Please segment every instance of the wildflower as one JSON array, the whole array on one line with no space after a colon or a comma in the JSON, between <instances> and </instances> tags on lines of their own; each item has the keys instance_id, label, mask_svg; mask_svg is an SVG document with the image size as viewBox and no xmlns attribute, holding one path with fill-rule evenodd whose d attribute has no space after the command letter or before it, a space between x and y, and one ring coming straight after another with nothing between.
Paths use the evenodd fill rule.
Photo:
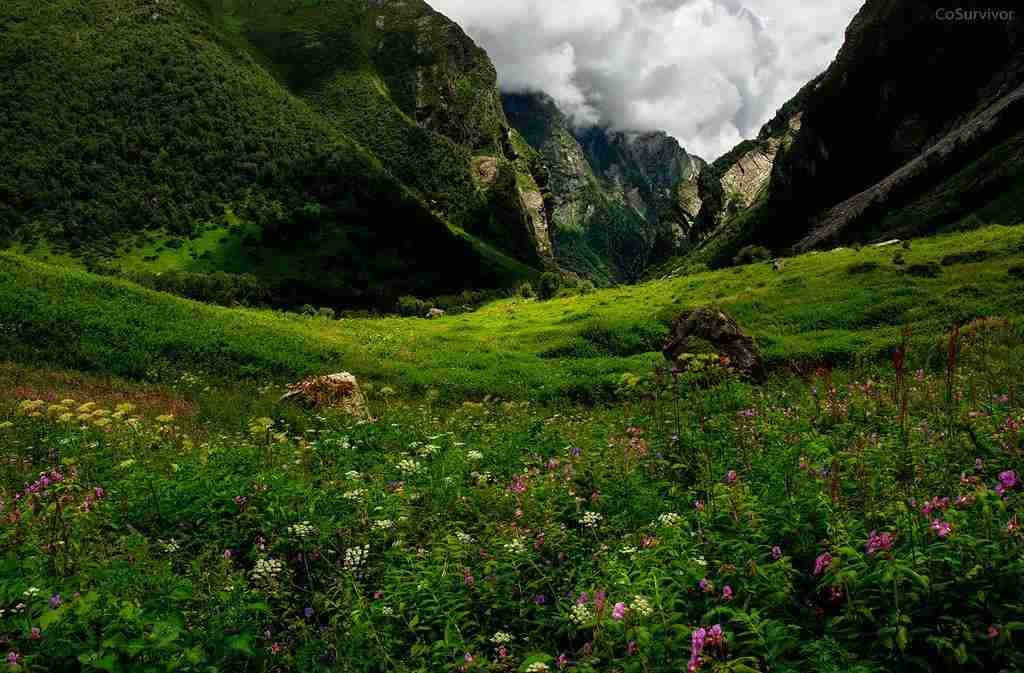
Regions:
<instances>
[{"instance_id":1,"label":"wildflower","mask_svg":"<svg viewBox=\"0 0 1024 673\"><path fill-rule=\"evenodd\" d=\"M630 641L627 645L627 654L630 656L634 656L638 653L639 649L637 643L634 641Z\"/></svg>"},{"instance_id":2,"label":"wildflower","mask_svg":"<svg viewBox=\"0 0 1024 673\"><path fill-rule=\"evenodd\" d=\"M563 653L559 655L556 661L556 665L557 665L559 669L563 669L568 666L570 662L567 656Z\"/></svg>"},{"instance_id":3,"label":"wildflower","mask_svg":"<svg viewBox=\"0 0 1024 673\"><path fill-rule=\"evenodd\" d=\"M707 630L705 645L709 647L718 648L724 644L724 636L722 628L720 624L715 624Z\"/></svg>"},{"instance_id":4,"label":"wildflower","mask_svg":"<svg viewBox=\"0 0 1024 673\"><path fill-rule=\"evenodd\" d=\"M829 598L833 603L837 603L842 600L844 595L842 587L837 585L833 585L828 588L829 594Z\"/></svg>"},{"instance_id":5,"label":"wildflower","mask_svg":"<svg viewBox=\"0 0 1024 673\"><path fill-rule=\"evenodd\" d=\"M239 495L234 498L234 502L240 509L244 509L248 502L248 498L244 496Z\"/></svg>"},{"instance_id":6,"label":"wildflower","mask_svg":"<svg viewBox=\"0 0 1024 673\"><path fill-rule=\"evenodd\" d=\"M595 512L589 511L584 513L583 517L580 519L580 523L585 528L594 529L598 528L603 518L602 514Z\"/></svg>"},{"instance_id":7,"label":"wildflower","mask_svg":"<svg viewBox=\"0 0 1024 673\"><path fill-rule=\"evenodd\" d=\"M591 620L593 615L591 609L587 603L578 603L570 610L570 619L578 625L582 626Z\"/></svg>"},{"instance_id":8,"label":"wildflower","mask_svg":"<svg viewBox=\"0 0 1024 673\"><path fill-rule=\"evenodd\" d=\"M51 609L55 609L59 608L62 603L62 596L58 593L52 596L49 601L49 606L50 604Z\"/></svg>"},{"instance_id":9,"label":"wildflower","mask_svg":"<svg viewBox=\"0 0 1024 673\"><path fill-rule=\"evenodd\" d=\"M344 567L351 571L355 571L361 568L367 561L369 553L369 545L347 548L344 557Z\"/></svg>"},{"instance_id":10,"label":"wildflower","mask_svg":"<svg viewBox=\"0 0 1024 673\"><path fill-rule=\"evenodd\" d=\"M703 500L698 499L694 503L694 509L699 512L703 512L705 509L705 504Z\"/></svg>"},{"instance_id":11,"label":"wildflower","mask_svg":"<svg viewBox=\"0 0 1024 673\"><path fill-rule=\"evenodd\" d=\"M1007 534L1013 534L1017 532L1020 527L1017 513L1010 520L1007 524L1006 528Z\"/></svg>"},{"instance_id":12,"label":"wildflower","mask_svg":"<svg viewBox=\"0 0 1024 673\"><path fill-rule=\"evenodd\" d=\"M725 480L727 484L732 485L736 484L738 481L738 473L734 470L729 470L726 476Z\"/></svg>"},{"instance_id":13,"label":"wildflower","mask_svg":"<svg viewBox=\"0 0 1024 673\"><path fill-rule=\"evenodd\" d=\"M998 477L999 483L996 488L996 490L999 495L1003 495L1008 491L1013 489L1018 485L1019 481L1017 473L1011 470L1008 470L1000 473Z\"/></svg>"},{"instance_id":14,"label":"wildflower","mask_svg":"<svg viewBox=\"0 0 1024 673\"><path fill-rule=\"evenodd\" d=\"M378 520L373 523L373 528L379 530L389 530L395 527L395 523L391 520L386 519L384 520Z\"/></svg>"},{"instance_id":15,"label":"wildflower","mask_svg":"<svg viewBox=\"0 0 1024 673\"><path fill-rule=\"evenodd\" d=\"M535 662L526 668L526 673L542 673L551 670L546 663L540 662Z\"/></svg>"},{"instance_id":16,"label":"wildflower","mask_svg":"<svg viewBox=\"0 0 1024 673\"><path fill-rule=\"evenodd\" d=\"M281 561L274 559L258 559L252 572L252 577L256 582L265 583L269 583L275 580L283 570L284 566Z\"/></svg>"},{"instance_id":17,"label":"wildflower","mask_svg":"<svg viewBox=\"0 0 1024 673\"><path fill-rule=\"evenodd\" d=\"M506 551L516 555L521 554L525 551L525 545L521 539L515 538L503 546Z\"/></svg>"},{"instance_id":18,"label":"wildflower","mask_svg":"<svg viewBox=\"0 0 1024 673\"><path fill-rule=\"evenodd\" d=\"M647 617L653 613L653 609L647 599L642 596L635 596L629 607L630 611L636 614L640 617Z\"/></svg>"},{"instance_id":19,"label":"wildflower","mask_svg":"<svg viewBox=\"0 0 1024 673\"><path fill-rule=\"evenodd\" d=\"M535 605L542 606L546 604L547 599L543 594L539 594L533 597L533 602Z\"/></svg>"},{"instance_id":20,"label":"wildflower","mask_svg":"<svg viewBox=\"0 0 1024 673\"><path fill-rule=\"evenodd\" d=\"M12 667L17 666L20 660L20 654L14 651L10 651L6 658L6 662Z\"/></svg>"},{"instance_id":21,"label":"wildflower","mask_svg":"<svg viewBox=\"0 0 1024 673\"><path fill-rule=\"evenodd\" d=\"M782 556L782 551L780 546L776 545L772 547L771 556L773 560L778 561Z\"/></svg>"},{"instance_id":22,"label":"wildflower","mask_svg":"<svg viewBox=\"0 0 1024 673\"><path fill-rule=\"evenodd\" d=\"M467 452L466 456L467 460L474 462L480 461L484 459L484 454L477 450L472 450Z\"/></svg>"},{"instance_id":23,"label":"wildflower","mask_svg":"<svg viewBox=\"0 0 1024 673\"><path fill-rule=\"evenodd\" d=\"M314 615L315 613L313 608L311 607L307 607L303 609L303 614L306 619L311 619Z\"/></svg>"},{"instance_id":24,"label":"wildflower","mask_svg":"<svg viewBox=\"0 0 1024 673\"><path fill-rule=\"evenodd\" d=\"M581 448L577 447L572 447L570 450L570 455L575 458L576 458L580 457L582 452Z\"/></svg>"},{"instance_id":25,"label":"wildflower","mask_svg":"<svg viewBox=\"0 0 1024 673\"><path fill-rule=\"evenodd\" d=\"M384 606L381 610L382 616L390 617L394 615L394 609L389 606Z\"/></svg>"},{"instance_id":26,"label":"wildflower","mask_svg":"<svg viewBox=\"0 0 1024 673\"><path fill-rule=\"evenodd\" d=\"M513 637L510 633L502 631L498 631L491 637L491 642L498 645L506 645L512 643Z\"/></svg>"},{"instance_id":27,"label":"wildflower","mask_svg":"<svg viewBox=\"0 0 1024 673\"><path fill-rule=\"evenodd\" d=\"M999 629L994 626L989 626L987 631L988 639L994 639L998 637L1000 633Z\"/></svg>"},{"instance_id":28,"label":"wildflower","mask_svg":"<svg viewBox=\"0 0 1024 673\"><path fill-rule=\"evenodd\" d=\"M732 587L729 585L724 585L722 595L723 600L730 601L733 599L733 595L734 593Z\"/></svg>"},{"instance_id":29,"label":"wildflower","mask_svg":"<svg viewBox=\"0 0 1024 673\"><path fill-rule=\"evenodd\" d=\"M984 464L982 458L978 457L975 461L975 469L979 471L983 470L984 466Z\"/></svg>"},{"instance_id":30,"label":"wildflower","mask_svg":"<svg viewBox=\"0 0 1024 673\"><path fill-rule=\"evenodd\" d=\"M603 613L604 608L606 603L607 596L606 591L600 590L595 593L594 603L595 611L600 614Z\"/></svg>"},{"instance_id":31,"label":"wildflower","mask_svg":"<svg viewBox=\"0 0 1024 673\"><path fill-rule=\"evenodd\" d=\"M627 609L625 603L619 602L614 605L612 612L612 618L617 621L623 620L626 614Z\"/></svg>"},{"instance_id":32,"label":"wildflower","mask_svg":"<svg viewBox=\"0 0 1024 673\"><path fill-rule=\"evenodd\" d=\"M706 578L702 578L698 584L701 590L706 594L710 594L714 589L713 584Z\"/></svg>"},{"instance_id":33,"label":"wildflower","mask_svg":"<svg viewBox=\"0 0 1024 673\"><path fill-rule=\"evenodd\" d=\"M517 475L510 484L507 489L510 493L521 494L527 490L527 482L525 477L521 475Z\"/></svg>"},{"instance_id":34,"label":"wildflower","mask_svg":"<svg viewBox=\"0 0 1024 673\"><path fill-rule=\"evenodd\" d=\"M354 470L350 470L345 473L346 480L351 481L356 481L360 480L361 476L360 472Z\"/></svg>"},{"instance_id":35,"label":"wildflower","mask_svg":"<svg viewBox=\"0 0 1024 673\"><path fill-rule=\"evenodd\" d=\"M834 557L829 552L825 552L817 557L815 561L813 574L816 576L823 574L829 567L832 563Z\"/></svg>"},{"instance_id":36,"label":"wildflower","mask_svg":"<svg viewBox=\"0 0 1024 673\"><path fill-rule=\"evenodd\" d=\"M365 495L365 490L361 489L356 489L349 491L345 492L342 496L344 499L352 501L359 501L363 499Z\"/></svg>"},{"instance_id":37,"label":"wildflower","mask_svg":"<svg viewBox=\"0 0 1024 673\"><path fill-rule=\"evenodd\" d=\"M669 512L659 516L658 521L661 526L670 527L676 525L681 520L681 516L678 514L673 512Z\"/></svg>"},{"instance_id":38,"label":"wildflower","mask_svg":"<svg viewBox=\"0 0 1024 673\"><path fill-rule=\"evenodd\" d=\"M931 527L933 531L937 534L939 538L946 538L952 533L952 526L948 522L937 519L932 522Z\"/></svg>"},{"instance_id":39,"label":"wildflower","mask_svg":"<svg viewBox=\"0 0 1024 673\"><path fill-rule=\"evenodd\" d=\"M29 636L30 640L41 640L42 634L40 628L36 627L31 627Z\"/></svg>"},{"instance_id":40,"label":"wildflower","mask_svg":"<svg viewBox=\"0 0 1024 673\"><path fill-rule=\"evenodd\" d=\"M876 531L871 531L866 546L866 554L872 555L879 551L890 551L893 545L894 540L892 534L887 532L879 533Z\"/></svg>"},{"instance_id":41,"label":"wildflower","mask_svg":"<svg viewBox=\"0 0 1024 673\"><path fill-rule=\"evenodd\" d=\"M703 628L698 628L691 634L691 656L689 662L688 669L689 673L693 673L700 668L700 658L704 648L707 635L707 631Z\"/></svg>"}]
</instances>

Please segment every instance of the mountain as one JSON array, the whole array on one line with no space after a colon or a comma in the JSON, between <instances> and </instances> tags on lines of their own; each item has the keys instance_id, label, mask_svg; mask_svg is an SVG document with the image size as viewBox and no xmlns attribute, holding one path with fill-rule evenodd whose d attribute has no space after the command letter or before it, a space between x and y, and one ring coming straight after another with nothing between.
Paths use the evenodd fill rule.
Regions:
<instances>
[{"instance_id":1,"label":"mountain","mask_svg":"<svg viewBox=\"0 0 1024 673\"><path fill-rule=\"evenodd\" d=\"M508 126L501 107L493 64L459 28L421 1L338 0L334 2L195 0L56 0L44 3L12 0L0 7L0 170L0 239L39 256L102 262L132 270L252 273L265 281L281 303L382 304L403 293L429 295L469 288L508 285L550 262L551 246L530 165L514 149L525 145Z\"/></svg>"},{"instance_id":2,"label":"mountain","mask_svg":"<svg viewBox=\"0 0 1024 673\"><path fill-rule=\"evenodd\" d=\"M622 132L599 126L578 127L562 114L552 98L543 93L506 93L502 100L509 122L540 156L547 174L544 183L556 261L565 268L603 284L635 281L642 277L649 268L680 250L688 237L699 208L696 178L704 168L704 161L687 153L674 139L663 133Z\"/></svg>"},{"instance_id":3,"label":"mountain","mask_svg":"<svg viewBox=\"0 0 1024 673\"><path fill-rule=\"evenodd\" d=\"M715 264L727 263L742 245L757 243L775 250L802 249L894 236L912 236L983 221L1015 222L1024 215L1024 15L993 17L984 3L960 2L961 15L976 11L979 18L968 21L943 19L943 3L920 0L869 0L851 23L839 55L827 71L809 84L763 128L758 138L745 142L712 164L698 182L702 206L693 234L701 246L695 258Z\"/></svg>"}]
</instances>

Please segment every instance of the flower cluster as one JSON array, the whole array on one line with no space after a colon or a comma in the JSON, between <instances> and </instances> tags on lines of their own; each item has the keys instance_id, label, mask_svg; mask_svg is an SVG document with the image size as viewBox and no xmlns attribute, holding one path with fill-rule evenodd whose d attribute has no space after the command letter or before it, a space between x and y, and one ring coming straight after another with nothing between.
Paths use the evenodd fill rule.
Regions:
<instances>
[{"instance_id":1,"label":"flower cluster","mask_svg":"<svg viewBox=\"0 0 1024 673\"><path fill-rule=\"evenodd\" d=\"M302 539L310 538L316 536L319 532L317 528L312 525L309 521L304 521L288 527L287 532L293 536Z\"/></svg>"}]
</instances>

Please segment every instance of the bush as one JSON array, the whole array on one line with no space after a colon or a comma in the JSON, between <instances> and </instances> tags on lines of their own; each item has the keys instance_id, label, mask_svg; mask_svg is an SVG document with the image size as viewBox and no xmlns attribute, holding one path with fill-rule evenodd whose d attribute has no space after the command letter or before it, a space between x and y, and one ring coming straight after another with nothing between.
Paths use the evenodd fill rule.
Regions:
<instances>
[{"instance_id":1,"label":"bush","mask_svg":"<svg viewBox=\"0 0 1024 673\"><path fill-rule=\"evenodd\" d=\"M772 253L766 247L754 245L749 245L742 248L735 257L733 261L735 265L739 266L762 262L772 259Z\"/></svg>"},{"instance_id":2,"label":"bush","mask_svg":"<svg viewBox=\"0 0 1024 673\"><path fill-rule=\"evenodd\" d=\"M848 267L847 272L852 275L865 274L873 272L880 268L880 264L875 261L865 261L856 263Z\"/></svg>"},{"instance_id":3,"label":"bush","mask_svg":"<svg viewBox=\"0 0 1024 673\"><path fill-rule=\"evenodd\" d=\"M535 297L536 293L531 283L525 281L519 285L517 289L517 294L522 298L527 299L531 299Z\"/></svg>"},{"instance_id":4,"label":"bush","mask_svg":"<svg viewBox=\"0 0 1024 673\"><path fill-rule=\"evenodd\" d=\"M537 295L541 300L549 300L555 297L562 286L562 280L560 276L552 272L545 272L540 277L538 282Z\"/></svg>"},{"instance_id":5,"label":"bush","mask_svg":"<svg viewBox=\"0 0 1024 673\"><path fill-rule=\"evenodd\" d=\"M943 272L942 266L935 262L927 262L929 263L914 264L907 267L905 272L909 275L922 278L938 278Z\"/></svg>"},{"instance_id":6,"label":"bush","mask_svg":"<svg viewBox=\"0 0 1024 673\"><path fill-rule=\"evenodd\" d=\"M941 266L950 266L982 262L991 257L991 252L983 250L976 250L948 255L942 259Z\"/></svg>"},{"instance_id":7,"label":"bush","mask_svg":"<svg viewBox=\"0 0 1024 673\"><path fill-rule=\"evenodd\" d=\"M334 309L330 308L320 308L317 312L317 317L324 318L330 320L336 319L336 313Z\"/></svg>"},{"instance_id":8,"label":"bush","mask_svg":"<svg viewBox=\"0 0 1024 673\"><path fill-rule=\"evenodd\" d=\"M413 296L402 296L397 303L396 310L399 315L406 317L423 317L428 309L426 302Z\"/></svg>"}]
</instances>

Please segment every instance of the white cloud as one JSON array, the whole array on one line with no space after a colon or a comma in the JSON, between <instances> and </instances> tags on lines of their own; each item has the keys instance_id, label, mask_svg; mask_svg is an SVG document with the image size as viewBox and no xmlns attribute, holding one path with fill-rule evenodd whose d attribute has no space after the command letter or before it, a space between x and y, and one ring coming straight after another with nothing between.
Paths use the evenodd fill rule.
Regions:
<instances>
[{"instance_id":1,"label":"white cloud","mask_svg":"<svg viewBox=\"0 0 1024 673\"><path fill-rule=\"evenodd\" d=\"M533 0L427 0L433 7L460 23L490 54L498 69L503 89L514 91L541 89L554 97L564 111L585 123L601 122L623 129L668 131L689 150L713 160L743 138L752 137L777 109L831 62L842 43L845 28L865 0Z\"/></svg>"}]
</instances>

